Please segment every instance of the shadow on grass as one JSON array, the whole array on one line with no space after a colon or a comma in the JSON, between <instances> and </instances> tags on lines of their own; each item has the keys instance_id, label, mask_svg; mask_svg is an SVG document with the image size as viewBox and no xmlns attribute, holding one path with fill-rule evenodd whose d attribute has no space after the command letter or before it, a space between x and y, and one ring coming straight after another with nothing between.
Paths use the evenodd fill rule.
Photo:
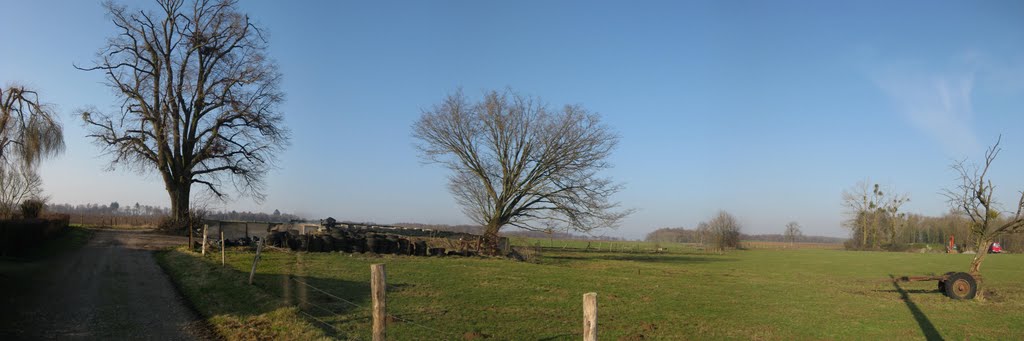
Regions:
<instances>
[{"instance_id":1,"label":"shadow on grass","mask_svg":"<svg viewBox=\"0 0 1024 341\"><path fill-rule=\"evenodd\" d=\"M895 289L901 296L902 301L904 302L918 324L927 340L943 340L942 336L928 318L917 306L911 299L908 291L904 289L899 285L894 276L890 274L890 278L893 279L892 283ZM922 291L928 293L936 292L929 290L915 290L915 292Z\"/></svg>"},{"instance_id":2,"label":"shadow on grass","mask_svg":"<svg viewBox=\"0 0 1024 341\"><path fill-rule=\"evenodd\" d=\"M281 308L296 307L300 309L300 317L325 334L334 338L347 339L356 337L336 328L336 324L357 320L370 320L369 300L370 292L369 283L355 282L331 278L309 277L278 273L256 273L253 286L248 284L249 273L229 266L223 267L180 250L158 251L158 261L171 276L179 290L188 298L194 309L207 318L218 316L237 316L241 321L227 323L226 328L254 328L275 329L268 321L279 317ZM300 335L281 335L287 338L304 338Z\"/></svg>"}]
</instances>

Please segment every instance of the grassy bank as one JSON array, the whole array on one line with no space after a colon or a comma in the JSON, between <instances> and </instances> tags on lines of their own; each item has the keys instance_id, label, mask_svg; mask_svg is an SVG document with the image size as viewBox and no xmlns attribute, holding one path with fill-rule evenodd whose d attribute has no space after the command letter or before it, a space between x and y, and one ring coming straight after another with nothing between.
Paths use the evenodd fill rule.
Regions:
<instances>
[{"instance_id":1,"label":"grassy bank","mask_svg":"<svg viewBox=\"0 0 1024 341\"><path fill-rule=\"evenodd\" d=\"M598 292L600 334L602 339L918 339L927 337L953 339L1021 339L1024 330L1024 267L1024 255L990 255L984 268L987 290L995 290L988 301L952 301L936 291L935 281L895 285L885 281L891 275L920 275L966 269L971 255L922 254L817 250L751 250L709 255L686 247L671 247L663 254L546 249L537 264L498 259L417 257L267 252L255 278L262 295L244 285L253 256L252 252L228 252L228 269L219 269L219 254L202 258L176 249L161 256L192 300L222 330L249 323L246 319L277 311L298 316L285 306L295 305L331 326L299 321L286 323L302 324L342 339L370 339L369 264L382 263L387 265L389 321L388 337L398 340L474 339L559 340L580 339L582 321L581 295L586 292ZM267 308L242 306L222 307L257 295Z\"/></svg>"},{"instance_id":2,"label":"grassy bank","mask_svg":"<svg viewBox=\"0 0 1024 341\"><path fill-rule=\"evenodd\" d=\"M324 333L299 316L301 312L261 289L247 284L246 275L232 268L226 268L203 259L199 255L183 248L158 252L156 256L158 262L173 279L176 285L213 327L218 334L229 340L314 340L327 338Z\"/></svg>"}]
</instances>

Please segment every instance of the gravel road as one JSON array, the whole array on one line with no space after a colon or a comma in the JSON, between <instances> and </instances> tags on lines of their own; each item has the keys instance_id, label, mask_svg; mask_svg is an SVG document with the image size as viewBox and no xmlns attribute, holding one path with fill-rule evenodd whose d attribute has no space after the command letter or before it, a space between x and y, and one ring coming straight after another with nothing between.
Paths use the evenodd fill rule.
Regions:
<instances>
[{"instance_id":1,"label":"gravel road","mask_svg":"<svg viewBox=\"0 0 1024 341\"><path fill-rule=\"evenodd\" d=\"M0 310L0 340L29 339L105 339L128 340L147 339L170 340L211 340L213 335L197 315L185 305L184 300L155 261L153 251L164 247L186 244L183 238L136 231L98 230L90 241L80 249L56 258L22 266L15 270L0 274L1 288L5 293L4 308Z\"/></svg>"}]
</instances>

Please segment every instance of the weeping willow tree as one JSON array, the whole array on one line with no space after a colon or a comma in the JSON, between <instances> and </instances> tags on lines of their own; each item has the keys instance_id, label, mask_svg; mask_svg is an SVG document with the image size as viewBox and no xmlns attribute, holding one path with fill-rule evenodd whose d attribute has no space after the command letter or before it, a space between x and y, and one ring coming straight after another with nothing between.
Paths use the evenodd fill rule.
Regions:
<instances>
[{"instance_id":1,"label":"weeping willow tree","mask_svg":"<svg viewBox=\"0 0 1024 341\"><path fill-rule=\"evenodd\" d=\"M41 181L36 171L39 162L48 157L56 156L64 150L63 129L53 109L40 101L38 93L18 85L11 85L0 88L0 217L10 217L13 213L14 207L23 200L39 197L41 190Z\"/></svg>"}]
</instances>

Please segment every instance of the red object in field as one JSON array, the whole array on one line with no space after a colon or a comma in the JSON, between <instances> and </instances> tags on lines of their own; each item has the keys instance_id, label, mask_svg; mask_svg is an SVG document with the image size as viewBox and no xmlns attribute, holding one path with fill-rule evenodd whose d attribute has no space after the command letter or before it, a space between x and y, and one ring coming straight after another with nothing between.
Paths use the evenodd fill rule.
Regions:
<instances>
[{"instance_id":1,"label":"red object in field","mask_svg":"<svg viewBox=\"0 0 1024 341\"><path fill-rule=\"evenodd\" d=\"M955 249L954 239L954 235L951 235L950 237L949 244L947 248L947 253L952 253Z\"/></svg>"},{"instance_id":2,"label":"red object in field","mask_svg":"<svg viewBox=\"0 0 1024 341\"><path fill-rule=\"evenodd\" d=\"M990 247L990 253L1002 253L1002 249L1000 244L997 242L993 242Z\"/></svg>"}]
</instances>

